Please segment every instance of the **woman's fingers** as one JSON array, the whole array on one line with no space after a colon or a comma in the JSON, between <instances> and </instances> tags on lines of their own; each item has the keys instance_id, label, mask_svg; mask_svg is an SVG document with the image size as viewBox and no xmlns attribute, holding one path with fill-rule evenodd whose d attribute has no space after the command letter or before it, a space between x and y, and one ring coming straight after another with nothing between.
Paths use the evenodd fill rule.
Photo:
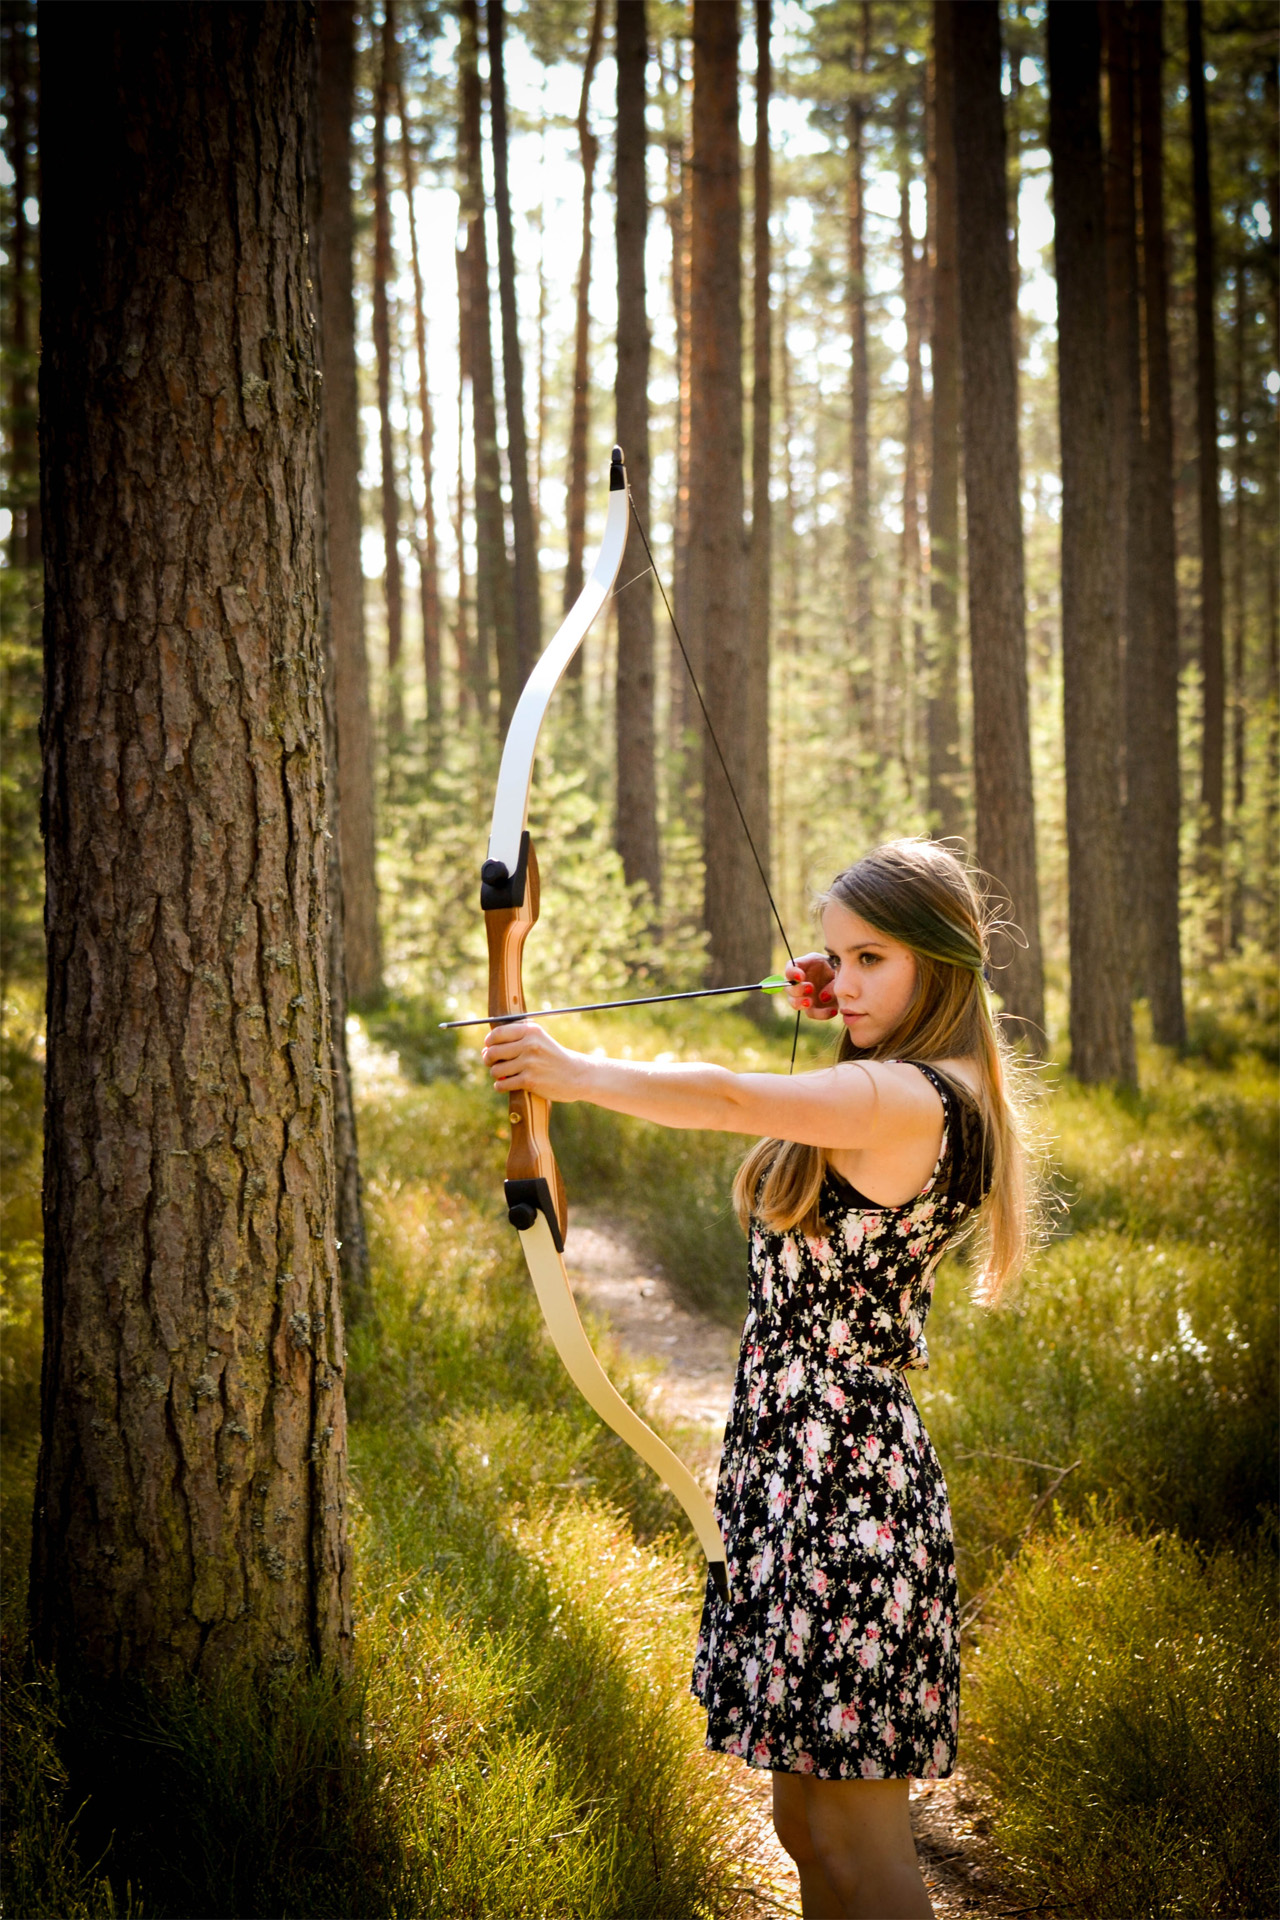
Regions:
<instances>
[{"instance_id":1,"label":"woman's fingers","mask_svg":"<svg viewBox=\"0 0 1280 1920\"><path fill-rule=\"evenodd\" d=\"M482 1048L482 1059L500 1091L528 1090L554 1100L574 1097L574 1069L580 1065L579 1057L561 1046L541 1028L531 1022L520 1021L491 1029Z\"/></svg>"},{"instance_id":2,"label":"woman's fingers","mask_svg":"<svg viewBox=\"0 0 1280 1920\"><path fill-rule=\"evenodd\" d=\"M833 1018L837 1010L830 984L835 976L825 954L814 953L802 956L787 966L784 973L787 983L787 1000L792 1011L807 1013L811 1017L825 1020Z\"/></svg>"}]
</instances>

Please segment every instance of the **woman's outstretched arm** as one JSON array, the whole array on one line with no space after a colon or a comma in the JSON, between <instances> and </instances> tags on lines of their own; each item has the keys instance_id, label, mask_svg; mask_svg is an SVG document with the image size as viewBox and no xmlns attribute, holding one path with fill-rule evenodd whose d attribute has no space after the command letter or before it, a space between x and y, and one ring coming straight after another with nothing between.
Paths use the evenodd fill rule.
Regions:
<instances>
[{"instance_id":1,"label":"woman's outstretched arm","mask_svg":"<svg viewBox=\"0 0 1280 1920\"><path fill-rule=\"evenodd\" d=\"M922 1074L894 1062L852 1062L800 1074L738 1073L719 1066L695 1063L665 1064L615 1060L573 1052L531 1021L491 1030L482 1055L500 1091L530 1090L558 1103L582 1101L673 1128L714 1130L753 1136L770 1136L836 1150L903 1143L938 1125L940 1098Z\"/></svg>"}]
</instances>

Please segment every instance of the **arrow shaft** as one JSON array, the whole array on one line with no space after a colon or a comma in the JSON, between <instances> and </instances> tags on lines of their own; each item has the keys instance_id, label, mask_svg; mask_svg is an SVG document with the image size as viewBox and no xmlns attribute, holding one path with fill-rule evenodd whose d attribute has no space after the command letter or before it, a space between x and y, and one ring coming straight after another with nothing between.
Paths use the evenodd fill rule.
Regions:
<instances>
[{"instance_id":1,"label":"arrow shaft","mask_svg":"<svg viewBox=\"0 0 1280 1920\"><path fill-rule=\"evenodd\" d=\"M529 1018L536 1019L589 1011L618 1009L704 997L712 997L757 991L776 992L778 988L768 983L759 982L742 985L658 995L626 1000L584 1004L439 1023L441 1029L457 1029L483 1025L495 1027Z\"/></svg>"}]
</instances>

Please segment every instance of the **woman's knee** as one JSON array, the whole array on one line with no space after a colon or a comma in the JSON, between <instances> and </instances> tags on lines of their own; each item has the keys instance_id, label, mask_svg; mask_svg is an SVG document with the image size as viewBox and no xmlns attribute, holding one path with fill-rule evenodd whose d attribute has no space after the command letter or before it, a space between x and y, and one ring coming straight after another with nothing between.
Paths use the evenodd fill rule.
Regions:
<instances>
[{"instance_id":1,"label":"woman's knee","mask_svg":"<svg viewBox=\"0 0 1280 1920\"><path fill-rule=\"evenodd\" d=\"M817 1857L810 1831L806 1798L799 1777L775 1774L773 1781L773 1825L779 1842L792 1859L799 1863L812 1861Z\"/></svg>"}]
</instances>

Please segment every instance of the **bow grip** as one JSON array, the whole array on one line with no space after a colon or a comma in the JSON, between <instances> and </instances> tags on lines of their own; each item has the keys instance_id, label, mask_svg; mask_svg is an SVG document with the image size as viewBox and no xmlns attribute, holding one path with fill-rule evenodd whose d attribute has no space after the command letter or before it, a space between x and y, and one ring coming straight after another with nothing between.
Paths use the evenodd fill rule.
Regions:
<instances>
[{"instance_id":1,"label":"bow grip","mask_svg":"<svg viewBox=\"0 0 1280 1920\"><path fill-rule=\"evenodd\" d=\"M482 873L482 896L489 956L488 1012L493 1017L526 1011L522 983L522 957L524 942L539 914L539 882L536 856L527 830L522 834L519 863L513 874L496 861L486 861ZM549 1139L551 1101L521 1089L508 1095L510 1136L505 1191L511 1223L522 1231L530 1227L539 1211L546 1216L557 1250L562 1252L567 1224L567 1203L562 1179Z\"/></svg>"}]
</instances>

